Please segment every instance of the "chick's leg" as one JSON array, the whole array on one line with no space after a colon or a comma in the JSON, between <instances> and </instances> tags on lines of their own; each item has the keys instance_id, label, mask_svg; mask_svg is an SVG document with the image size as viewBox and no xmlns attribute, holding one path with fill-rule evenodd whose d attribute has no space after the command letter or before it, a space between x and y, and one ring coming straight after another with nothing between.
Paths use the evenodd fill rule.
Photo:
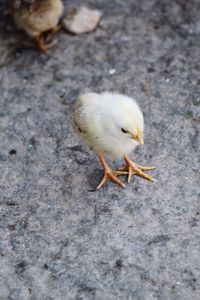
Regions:
<instances>
[{"instance_id":1,"label":"chick's leg","mask_svg":"<svg viewBox=\"0 0 200 300\"><path fill-rule=\"evenodd\" d=\"M125 185L115 176L120 175L124 175L128 174L127 171L112 171L106 162L103 156L104 155L98 155L98 157L104 169L104 175L100 183L97 188L98 189L99 189L109 180L113 181L114 182L120 186L120 187L125 188Z\"/></svg>"},{"instance_id":2,"label":"chick's leg","mask_svg":"<svg viewBox=\"0 0 200 300\"><path fill-rule=\"evenodd\" d=\"M56 33L62 29L62 26L61 25L57 25L57 26L48 31L46 39L48 41L50 41Z\"/></svg>"},{"instance_id":3,"label":"chick's leg","mask_svg":"<svg viewBox=\"0 0 200 300\"><path fill-rule=\"evenodd\" d=\"M155 169L155 167L147 167L137 164L130 159L129 158L128 156L124 156L124 159L126 163L125 167L124 167L120 170L127 170L128 172L128 181L129 183L133 175L135 175L135 174L144 178L150 181L155 181L155 180L152 176L148 175L142 171L147 171Z\"/></svg>"},{"instance_id":4,"label":"chick's leg","mask_svg":"<svg viewBox=\"0 0 200 300\"><path fill-rule=\"evenodd\" d=\"M45 44L44 39L45 38L41 35L37 36L35 38L37 46L40 51L44 53L47 53L47 50L55 46L55 42L52 42Z\"/></svg>"}]
</instances>

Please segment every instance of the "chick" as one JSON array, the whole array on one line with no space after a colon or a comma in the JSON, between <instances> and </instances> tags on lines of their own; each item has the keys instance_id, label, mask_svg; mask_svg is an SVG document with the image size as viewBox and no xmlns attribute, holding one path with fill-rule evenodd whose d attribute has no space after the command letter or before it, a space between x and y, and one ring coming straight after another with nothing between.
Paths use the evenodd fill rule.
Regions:
<instances>
[{"instance_id":1,"label":"chick","mask_svg":"<svg viewBox=\"0 0 200 300\"><path fill-rule=\"evenodd\" d=\"M76 101L73 113L72 124L79 136L89 147L95 151L104 169L104 175L97 189L101 188L105 184L107 180L111 180L123 188L126 186L116 177L119 175L128 175L128 183L131 179L132 175L136 174L151 181L155 180L150 176L143 172L145 170L152 170L156 168L152 167L145 167L135 163L128 156L133 149L139 144L144 145L143 132L144 126L143 115L138 105L134 100L127 96L114 93L105 92L101 94L93 93L84 94ZM114 158L123 158L125 161L125 166L122 168L116 171L111 170L104 157L105 155L109 155Z\"/></svg>"},{"instance_id":2,"label":"chick","mask_svg":"<svg viewBox=\"0 0 200 300\"><path fill-rule=\"evenodd\" d=\"M58 29L58 23L61 16L63 12L63 4L61 0L33 0L28 2L26 1L19 1L15 0L13 7L13 14L15 22L18 28L24 30L28 36L34 39L39 50L46 53L48 49L55 45L52 43L45 44L44 33L47 32L52 36Z\"/></svg>"}]
</instances>

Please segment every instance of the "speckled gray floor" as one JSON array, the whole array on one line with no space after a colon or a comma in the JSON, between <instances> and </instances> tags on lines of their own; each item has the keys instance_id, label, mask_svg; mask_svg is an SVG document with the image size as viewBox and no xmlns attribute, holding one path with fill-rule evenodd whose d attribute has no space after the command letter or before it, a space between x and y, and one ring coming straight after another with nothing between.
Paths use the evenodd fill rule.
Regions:
<instances>
[{"instance_id":1,"label":"speckled gray floor","mask_svg":"<svg viewBox=\"0 0 200 300\"><path fill-rule=\"evenodd\" d=\"M110 1L102 0L85 1L89 7L99 8L103 13L102 22L96 31L82 36L73 36L63 31L57 35L58 47L50 51L48 56L29 49L15 52L14 34L6 18L1 18L0 51L0 191L0 300L89 300L172 299L177 300L200 299L200 188L199 163L200 141L199 133L200 111L200 1L120 0ZM145 146L137 149L132 157L138 162L158 167L151 174L158 179L158 183L151 183L137 177L124 190L109 182L101 191L94 191L102 175L101 168L94 154L82 148L70 125L70 111L74 100L78 94L86 90L99 91L109 90L123 92L137 99L145 115ZM65 6L78 5L81 1L71 1ZM112 69L116 70L114 75L109 74ZM122 162L112 162L118 166ZM3 66L5 59L9 63Z\"/></svg>"}]
</instances>

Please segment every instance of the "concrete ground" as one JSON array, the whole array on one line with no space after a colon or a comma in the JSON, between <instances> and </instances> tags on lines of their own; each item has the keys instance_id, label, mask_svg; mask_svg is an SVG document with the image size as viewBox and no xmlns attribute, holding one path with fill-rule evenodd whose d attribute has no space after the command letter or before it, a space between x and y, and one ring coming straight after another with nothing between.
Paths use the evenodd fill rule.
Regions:
<instances>
[{"instance_id":1,"label":"concrete ground","mask_svg":"<svg viewBox=\"0 0 200 300\"><path fill-rule=\"evenodd\" d=\"M0 300L77 300L172 299L177 300L200 299L200 184L199 167L200 139L199 133L200 111L200 1L120 0L83 1L90 7L100 9L103 13L102 21L96 31L76 37L62 30L57 36L58 46L50 51L49 55L41 54L34 50L16 50L15 39L16 33L5 16L0 18L0 191ZM145 115L145 145L139 148L131 155L137 162L158 167L150 173L158 180L153 184L136 176L124 190L110 182L100 191L95 190L102 174L101 168L94 154L87 151L80 144L70 125L70 114L73 102L78 94L88 90L98 92L106 90L125 93L137 99ZM65 2L66 8L80 4L81 0ZM119 166L121 162L117 161L110 164ZM1 0L1 14L5 3Z\"/></svg>"}]
</instances>

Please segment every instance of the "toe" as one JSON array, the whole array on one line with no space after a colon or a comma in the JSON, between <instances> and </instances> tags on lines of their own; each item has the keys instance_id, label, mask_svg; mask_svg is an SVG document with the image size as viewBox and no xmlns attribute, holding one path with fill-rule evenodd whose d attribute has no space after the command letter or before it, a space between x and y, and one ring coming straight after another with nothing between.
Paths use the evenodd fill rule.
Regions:
<instances>
[{"instance_id":1,"label":"toe","mask_svg":"<svg viewBox=\"0 0 200 300\"><path fill-rule=\"evenodd\" d=\"M120 187L125 188L125 184L124 184L114 175L116 174L117 176L118 174L119 176L118 171L112 171L114 172L110 172L105 174L104 175L101 181L97 187L97 190L103 187L107 181L112 181L120 186ZM121 173L120 175L122 175ZM127 175L127 172L126 173ZM116 173L117 172L117 174Z\"/></svg>"}]
</instances>

